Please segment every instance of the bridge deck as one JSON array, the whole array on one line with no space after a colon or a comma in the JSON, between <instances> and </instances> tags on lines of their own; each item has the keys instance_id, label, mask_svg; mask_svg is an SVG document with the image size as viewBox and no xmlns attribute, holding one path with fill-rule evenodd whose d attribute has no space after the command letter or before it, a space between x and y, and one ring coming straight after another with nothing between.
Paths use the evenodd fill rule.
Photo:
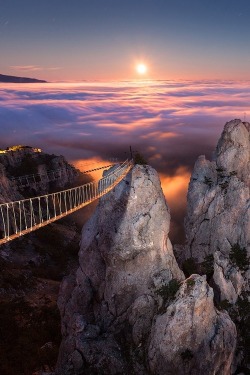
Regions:
<instances>
[{"instance_id":1,"label":"bridge deck","mask_svg":"<svg viewBox=\"0 0 250 375\"><path fill-rule=\"evenodd\" d=\"M0 245L8 242L45 226L70 214L80 209L106 194L114 188L126 175L132 167L133 163L127 160L101 179L90 183L73 188L46 195L18 201L0 204L0 227L4 236L0 240Z\"/></svg>"}]
</instances>

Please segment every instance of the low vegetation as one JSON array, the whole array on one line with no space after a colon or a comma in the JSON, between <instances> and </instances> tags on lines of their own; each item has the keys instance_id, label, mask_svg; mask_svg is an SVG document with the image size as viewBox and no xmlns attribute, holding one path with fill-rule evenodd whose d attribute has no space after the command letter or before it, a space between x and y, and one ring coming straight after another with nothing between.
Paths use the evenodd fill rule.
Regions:
<instances>
[{"instance_id":1,"label":"low vegetation","mask_svg":"<svg viewBox=\"0 0 250 375\"><path fill-rule=\"evenodd\" d=\"M191 279L188 279L186 283L187 283L188 288L192 288L195 284L195 280Z\"/></svg>"},{"instance_id":2,"label":"low vegetation","mask_svg":"<svg viewBox=\"0 0 250 375\"><path fill-rule=\"evenodd\" d=\"M228 311L232 308L232 304L229 303L229 301L225 299L226 300L223 300L217 303L216 304L217 309L221 311L225 310Z\"/></svg>"},{"instance_id":3,"label":"low vegetation","mask_svg":"<svg viewBox=\"0 0 250 375\"><path fill-rule=\"evenodd\" d=\"M144 157L145 156L143 156L138 152L136 152L133 159L134 159L134 164L145 165L147 164L147 162Z\"/></svg>"},{"instance_id":4,"label":"low vegetation","mask_svg":"<svg viewBox=\"0 0 250 375\"><path fill-rule=\"evenodd\" d=\"M193 274L199 274L198 265L194 258L191 257L191 258L186 259L183 263L183 264L182 268L185 275L187 277L191 276Z\"/></svg>"},{"instance_id":5,"label":"low vegetation","mask_svg":"<svg viewBox=\"0 0 250 375\"><path fill-rule=\"evenodd\" d=\"M26 154L28 155L23 156L21 161L20 164L14 167L9 167L8 170L9 174L12 176L16 177L25 175L36 174L38 171L38 164L37 160L33 158L31 154Z\"/></svg>"},{"instance_id":6,"label":"low vegetation","mask_svg":"<svg viewBox=\"0 0 250 375\"><path fill-rule=\"evenodd\" d=\"M250 371L248 367L248 363L250 362L250 304L249 300L250 296L249 292L243 292L238 298L236 304L231 304L226 300L221 301L221 302L216 304L216 307L220 310L226 310L229 314L236 326L237 332L237 350L236 354L240 359L241 362L238 365L237 371L234 373L237 374L243 373L246 375L250 375Z\"/></svg>"},{"instance_id":7,"label":"low vegetation","mask_svg":"<svg viewBox=\"0 0 250 375\"><path fill-rule=\"evenodd\" d=\"M249 268L249 262L250 260L248 256L247 251L245 247L242 247L237 243L232 246L229 256L230 260L233 265L238 267L240 270L244 272L245 271Z\"/></svg>"},{"instance_id":8,"label":"low vegetation","mask_svg":"<svg viewBox=\"0 0 250 375\"><path fill-rule=\"evenodd\" d=\"M167 284L162 285L159 289L156 290L156 294L157 294L162 297L162 298L165 304L166 303L172 301L175 297L176 294L180 287L181 283L177 279L173 279Z\"/></svg>"},{"instance_id":9,"label":"low vegetation","mask_svg":"<svg viewBox=\"0 0 250 375\"><path fill-rule=\"evenodd\" d=\"M211 255L207 255L202 263L200 264L201 268L201 273L206 275L208 280L209 281L213 275L214 271L214 258L213 254L209 254Z\"/></svg>"}]
</instances>

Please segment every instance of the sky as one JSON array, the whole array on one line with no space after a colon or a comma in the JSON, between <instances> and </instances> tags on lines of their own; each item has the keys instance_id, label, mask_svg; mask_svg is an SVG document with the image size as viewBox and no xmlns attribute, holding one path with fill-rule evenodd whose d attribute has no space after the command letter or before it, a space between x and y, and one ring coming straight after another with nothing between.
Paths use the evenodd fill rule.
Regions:
<instances>
[{"instance_id":1,"label":"sky","mask_svg":"<svg viewBox=\"0 0 250 375\"><path fill-rule=\"evenodd\" d=\"M249 47L250 31L250 0L71 0L0 0L0 73L13 75L34 77L51 81L106 80L127 80L139 78L134 69L137 62L143 62L148 66L147 79L218 79L241 80L250 79L250 51Z\"/></svg>"},{"instance_id":2,"label":"sky","mask_svg":"<svg viewBox=\"0 0 250 375\"><path fill-rule=\"evenodd\" d=\"M30 77L48 80L47 84L0 84L0 149L17 143L41 148L48 153L61 154L81 169L83 164L105 161L113 157L125 158L128 154L129 146L141 152L152 166L156 168L160 175L163 189L171 208L175 237L180 235L184 215L189 178L195 161L201 153L210 158L226 121L236 118L249 120L250 86L250 45L250 0L0 0L0 74ZM139 75L135 68L140 62L147 66L147 74Z\"/></svg>"}]
</instances>

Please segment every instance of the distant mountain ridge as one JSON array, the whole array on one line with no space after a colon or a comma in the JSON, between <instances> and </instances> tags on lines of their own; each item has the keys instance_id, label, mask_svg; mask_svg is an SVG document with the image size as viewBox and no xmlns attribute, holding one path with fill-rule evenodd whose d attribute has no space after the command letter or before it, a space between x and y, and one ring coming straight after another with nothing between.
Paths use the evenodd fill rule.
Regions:
<instances>
[{"instance_id":1,"label":"distant mountain ridge","mask_svg":"<svg viewBox=\"0 0 250 375\"><path fill-rule=\"evenodd\" d=\"M40 80L32 78L21 77L5 75L0 74L0 82L9 83L46 83L48 82L44 80Z\"/></svg>"}]
</instances>

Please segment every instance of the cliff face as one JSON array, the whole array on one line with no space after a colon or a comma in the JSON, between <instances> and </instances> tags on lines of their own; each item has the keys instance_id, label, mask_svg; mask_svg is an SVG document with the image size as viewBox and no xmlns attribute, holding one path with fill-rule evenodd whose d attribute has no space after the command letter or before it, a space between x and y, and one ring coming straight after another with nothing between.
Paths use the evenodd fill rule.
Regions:
<instances>
[{"instance_id":1,"label":"cliff face","mask_svg":"<svg viewBox=\"0 0 250 375\"><path fill-rule=\"evenodd\" d=\"M31 374L41 365L52 370L56 360L60 338L60 318L56 303L60 281L64 275L68 273L68 268L76 267L78 247L80 239L80 231L70 217L34 232L1 246L0 251L0 330L1 334L0 357L0 373L11 375L19 373ZM22 150L9 151L5 153L0 153L0 203L10 202L41 194L45 194L63 188L73 181L77 176L76 170L68 164L63 157L37 152L28 147ZM38 173L61 169L61 176L57 181L32 183L27 187L20 187L18 182L12 181L10 177L26 174Z\"/></svg>"},{"instance_id":2,"label":"cliff face","mask_svg":"<svg viewBox=\"0 0 250 375\"><path fill-rule=\"evenodd\" d=\"M151 338L148 352L150 368L153 374L190 374L194 375L207 374L209 375L214 374L222 375L231 373L231 366L236 343L236 337L237 335L234 323L232 322L227 313L218 312L214 306L213 298L214 296L212 288L208 286L205 276L191 275L182 285L175 299L167 308L163 314L157 316L151 331Z\"/></svg>"},{"instance_id":3,"label":"cliff face","mask_svg":"<svg viewBox=\"0 0 250 375\"><path fill-rule=\"evenodd\" d=\"M185 225L187 240L187 245L183 255L185 259L193 257L197 262L203 262L210 254L214 259L214 272L213 276L214 286L217 293L217 298L235 303L243 288L248 291L249 287L248 257L250 253L250 197L249 193L250 181L250 123L243 123L239 120L233 120L226 124L216 149L215 160L210 162L202 155L196 163L192 174L188 192L188 207Z\"/></svg>"},{"instance_id":4,"label":"cliff face","mask_svg":"<svg viewBox=\"0 0 250 375\"><path fill-rule=\"evenodd\" d=\"M0 153L0 172L2 177L1 182L6 186L2 190L8 190L7 195L9 199L3 201L9 201L14 200L8 187L8 184L10 186L12 191L19 191L22 195L27 196L47 194L52 189L61 189L76 180L79 174L77 170L67 162L63 156L50 155L42 152L38 152L31 148L25 147L27 148L21 148L14 151L8 151L5 153ZM21 181L24 182L28 181L28 185L22 186L17 178L21 176L30 176L27 181L24 177ZM46 176L48 172L50 177L56 177L53 179L48 179ZM44 177L38 177L38 175L46 175ZM54 171L56 175L51 175ZM7 185L6 185L7 179L9 180ZM31 178L33 174L35 177ZM15 181L11 179L16 178Z\"/></svg>"},{"instance_id":5,"label":"cliff face","mask_svg":"<svg viewBox=\"0 0 250 375\"><path fill-rule=\"evenodd\" d=\"M57 375L86 374L181 374L190 374L190 369L197 369L192 374L212 374L229 375L236 342L235 326L227 314L216 311L213 302L213 291L207 284L204 277L195 276L184 282L184 275L177 265L168 236L170 221L169 210L161 189L158 175L151 167L137 165L114 190L101 198L94 214L83 229L79 259L80 264L76 274L63 280L61 287L58 304L61 313L63 338L57 365Z\"/></svg>"}]
</instances>

